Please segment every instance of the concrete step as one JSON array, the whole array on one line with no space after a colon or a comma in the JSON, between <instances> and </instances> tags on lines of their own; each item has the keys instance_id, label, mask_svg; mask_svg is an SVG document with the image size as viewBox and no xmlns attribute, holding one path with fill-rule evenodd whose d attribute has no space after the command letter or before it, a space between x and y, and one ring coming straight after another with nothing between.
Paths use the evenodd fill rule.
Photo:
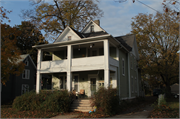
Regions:
<instances>
[{"instance_id":1,"label":"concrete step","mask_svg":"<svg viewBox=\"0 0 180 119\"><path fill-rule=\"evenodd\" d=\"M75 99L71 105L70 111L78 111L85 112L89 112L89 111L94 109L95 108L91 107L91 100L89 99L77 99L76 101Z\"/></svg>"},{"instance_id":2,"label":"concrete step","mask_svg":"<svg viewBox=\"0 0 180 119\"><path fill-rule=\"evenodd\" d=\"M74 103L70 105L73 106L91 106L91 104L84 103L86 104L80 103Z\"/></svg>"},{"instance_id":3,"label":"concrete step","mask_svg":"<svg viewBox=\"0 0 180 119\"><path fill-rule=\"evenodd\" d=\"M80 103L78 102L85 103L91 103L93 101L89 100L74 100L75 103Z\"/></svg>"},{"instance_id":4,"label":"concrete step","mask_svg":"<svg viewBox=\"0 0 180 119\"><path fill-rule=\"evenodd\" d=\"M85 109L89 110L94 109L93 107L71 107L71 109L76 109L87 110Z\"/></svg>"},{"instance_id":5,"label":"concrete step","mask_svg":"<svg viewBox=\"0 0 180 119\"><path fill-rule=\"evenodd\" d=\"M70 111L76 111L85 112L89 112L91 110L86 109L80 110L82 109L70 109Z\"/></svg>"}]
</instances>

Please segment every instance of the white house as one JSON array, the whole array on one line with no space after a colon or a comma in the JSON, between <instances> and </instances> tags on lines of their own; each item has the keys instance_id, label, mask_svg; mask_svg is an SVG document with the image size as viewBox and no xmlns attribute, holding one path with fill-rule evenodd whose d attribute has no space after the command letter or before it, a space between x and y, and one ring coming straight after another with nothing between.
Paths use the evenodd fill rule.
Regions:
<instances>
[{"instance_id":1,"label":"white house","mask_svg":"<svg viewBox=\"0 0 180 119\"><path fill-rule=\"evenodd\" d=\"M106 32L105 30L100 27L99 20L93 21L92 20L79 32L70 27L66 27L62 33L57 38L54 43L50 44L38 45L32 47L38 49L37 70L37 79L36 92L39 93L40 87L40 81L42 74L48 74L52 75L52 89L66 89L69 91L76 90L76 92L80 92L81 88L85 90L85 94L89 97L102 86L106 87L111 86L114 88L118 88L119 96L123 99L132 98L136 96L139 96L142 90L141 87L140 71L138 68L138 62L139 58L136 40L134 35L128 35L124 36L114 37ZM42 57L43 51L50 52L52 55L52 61L43 61Z\"/></svg>"}]
</instances>

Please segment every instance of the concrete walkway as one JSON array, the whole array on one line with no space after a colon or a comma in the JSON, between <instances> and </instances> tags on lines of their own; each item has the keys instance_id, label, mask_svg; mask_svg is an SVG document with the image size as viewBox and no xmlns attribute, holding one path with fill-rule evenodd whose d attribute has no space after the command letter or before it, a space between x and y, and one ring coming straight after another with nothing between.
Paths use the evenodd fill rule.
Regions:
<instances>
[{"instance_id":1,"label":"concrete walkway","mask_svg":"<svg viewBox=\"0 0 180 119\"><path fill-rule=\"evenodd\" d=\"M153 109L150 105L148 105L135 112L134 112L123 114L118 115L111 117L108 118L147 118L148 117L150 113ZM59 115L51 118L70 118L68 119L73 118L79 115L77 114L74 114L70 115Z\"/></svg>"},{"instance_id":2,"label":"concrete walkway","mask_svg":"<svg viewBox=\"0 0 180 119\"><path fill-rule=\"evenodd\" d=\"M128 114L122 114L111 117L109 118L147 118L148 117L150 113L153 109L150 105L148 105L144 107L143 108L136 112L126 113Z\"/></svg>"},{"instance_id":3,"label":"concrete walkway","mask_svg":"<svg viewBox=\"0 0 180 119\"><path fill-rule=\"evenodd\" d=\"M69 118L70 119L75 117L79 115L77 114L74 114L70 115L58 115L54 117L51 118Z\"/></svg>"}]
</instances>

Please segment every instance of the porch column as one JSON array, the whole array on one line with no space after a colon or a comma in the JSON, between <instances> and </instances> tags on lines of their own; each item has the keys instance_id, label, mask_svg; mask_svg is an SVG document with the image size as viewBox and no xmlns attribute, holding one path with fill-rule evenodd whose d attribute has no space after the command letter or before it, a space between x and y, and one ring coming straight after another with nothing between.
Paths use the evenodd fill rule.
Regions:
<instances>
[{"instance_id":1,"label":"porch column","mask_svg":"<svg viewBox=\"0 0 180 119\"><path fill-rule=\"evenodd\" d=\"M130 72L131 68L130 70L130 63L129 56L130 58L130 54L129 52L127 56L128 58L128 76L129 88L129 100L131 97L131 83L130 80L131 82Z\"/></svg>"},{"instance_id":2,"label":"porch column","mask_svg":"<svg viewBox=\"0 0 180 119\"><path fill-rule=\"evenodd\" d=\"M72 50L71 45L68 45L67 50L67 90L70 91L71 91L72 83L72 75L71 70L72 56Z\"/></svg>"},{"instance_id":3,"label":"porch column","mask_svg":"<svg viewBox=\"0 0 180 119\"><path fill-rule=\"evenodd\" d=\"M104 40L104 63L105 61L104 67L105 65L104 70L104 87L106 88L110 86L110 84L109 79L110 81L109 77L110 79L109 65L109 41L108 40Z\"/></svg>"},{"instance_id":4,"label":"porch column","mask_svg":"<svg viewBox=\"0 0 180 119\"><path fill-rule=\"evenodd\" d=\"M41 64L43 51L40 49L38 49L37 60L37 67L36 80L36 93L39 94L39 92L41 89L41 82L40 82L42 78L42 75L40 73Z\"/></svg>"},{"instance_id":5,"label":"porch column","mask_svg":"<svg viewBox=\"0 0 180 119\"><path fill-rule=\"evenodd\" d=\"M116 58L119 62L119 50L116 46Z\"/></svg>"}]
</instances>

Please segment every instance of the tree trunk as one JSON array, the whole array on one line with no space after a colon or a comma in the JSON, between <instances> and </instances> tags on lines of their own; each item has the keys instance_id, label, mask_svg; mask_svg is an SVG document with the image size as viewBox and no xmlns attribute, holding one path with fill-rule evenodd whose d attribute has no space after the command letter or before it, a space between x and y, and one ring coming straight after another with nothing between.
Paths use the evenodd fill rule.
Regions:
<instances>
[{"instance_id":1,"label":"tree trunk","mask_svg":"<svg viewBox=\"0 0 180 119\"><path fill-rule=\"evenodd\" d=\"M165 80L167 81L165 90L165 94L167 98L170 98L171 96L171 92L170 83L169 79Z\"/></svg>"}]
</instances>

